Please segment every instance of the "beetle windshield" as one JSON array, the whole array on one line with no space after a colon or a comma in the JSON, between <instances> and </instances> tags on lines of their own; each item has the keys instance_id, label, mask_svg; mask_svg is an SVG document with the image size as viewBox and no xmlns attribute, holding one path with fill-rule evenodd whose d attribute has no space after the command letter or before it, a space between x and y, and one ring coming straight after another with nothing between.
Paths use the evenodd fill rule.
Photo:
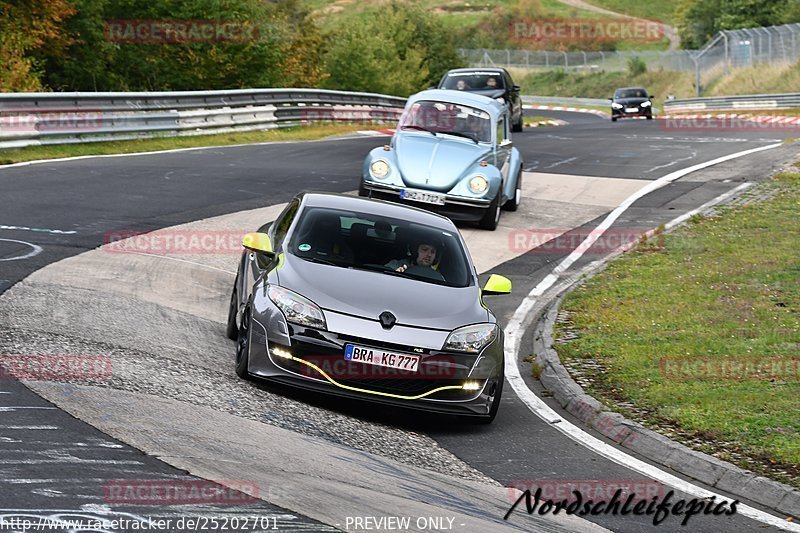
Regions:
<instances>
[{"instance_id":1,"label":"beetle windshield","mask_svg":"<svg viewBox=\"0 0 800 533\"><path fill-rule=\"evenodd\" d=\"M457 234L443 229L375 214L318 207L310 207L303 212L290 240L287 253L308 261L344 268L351 268L379 272L393 276L405 277L425 282L458 287L470 286L470 268L465 251Z\"/></svg>"},{"instance_id":2,"label":"beetle windshield","mask_svg":"<svg viewBox=\"0 0 800 533\"><path fill-rule=\"evenodd\" d=\"M478 142L491 143L491 121L490 116L487 112L473 107L444 102L426 101L417 101L405 110L399 124L401 130L427 131L436 134L443 134L452 133L461 137L466 137Z\"/></svg>"},{"instance_id":3,"label":"beetle windshield","mask_svg":"<svg viewBox=\"0 0 800 533\"><path fill-rule=\"evenodd\" d=\"M477 72L465 72L451 73L447 75L440 88L445 89L473 91L478 91L498 89L504 89L503 75L493 72L475 71Z\"/></svg>"}]
</instances>

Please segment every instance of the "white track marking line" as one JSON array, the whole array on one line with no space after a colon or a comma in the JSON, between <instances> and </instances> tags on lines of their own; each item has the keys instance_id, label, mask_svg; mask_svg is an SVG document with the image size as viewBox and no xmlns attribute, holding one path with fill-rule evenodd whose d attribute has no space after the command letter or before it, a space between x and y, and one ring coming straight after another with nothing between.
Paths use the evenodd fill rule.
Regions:
<instances>
[{"instance_id":1,"label":"white track marking line","mask_svg":"<svg viewBox=\"0 0 800 533\"><path fill-rule=\"evenodd\" d=\"M570 438L590 450L614 462L694 497L705 498L714 496L725 501L729 498L702 488L636 458L594 437L571 423L564 420L528 388L521 376L517 364L517 356L525 323L538 298L548 289L554 285L559 278L611 225L629 207L640 198L692 172L733 159L781 146L779 143L735 153L673 172L652 182L629 197L605 218L575 250L555 267L526 297L514 313L506 328L505 363L505 376L519 398L533 413ZM795 524L752 507L740 504L736 509L739 514L757 521L788 531L800 531L800 524ZM691 212L670 222L672 226L695 213Z\"/></svg>"},{"instance_id":2,"label":"white track marking line","mask_svg":"<svg viewBox=\"0 0 800 533\"><path fill-rule=\"evenodd\" d=\"M5 242L11 242L25 245L29 246L33 249L25 255L7 258L1 258L0 262L6 261L21 260L27 259L35 256L42 252L43 248L40 246L24 241L9 239L0 239L0 241Z\"/></svg>"}]
</instances>

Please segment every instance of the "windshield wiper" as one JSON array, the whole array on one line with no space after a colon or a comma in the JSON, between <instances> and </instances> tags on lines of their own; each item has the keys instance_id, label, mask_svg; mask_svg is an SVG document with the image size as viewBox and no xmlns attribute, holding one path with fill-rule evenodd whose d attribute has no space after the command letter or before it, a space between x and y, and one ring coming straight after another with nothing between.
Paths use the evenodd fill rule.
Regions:
<instances>
[{"instance_id":1,"label":"windshield wiper","mask_svg":"<svg viewBox=\"0 0 800 533\"><path fill-rule=\"evenodd\" d=\"M479 143L478 138L474 135L466 133L453 131L444 131L439 133L455 136L469 139L473 141L477 144Z\"/></svg>"},{"instance_id":2,"label":"windshield wiper","mask_svg":"<svg viewBox=\"0 0 800 533\"><path fill-rule=\"evenodd\" d=\"M325 259L315 257L311 257L297 256L304 260L315 263L323 264L340 267L344 265L338 263Z\"/></svg>"},{"instance_id":3,"label":"windshield wiper","mask_svg":"<svg viewBox=\"0 0 800 533\"><path fill-rule=\"evenodd\" d=\"M428 130L422 127L414 125L404 125L400 127L402 128L400 129L408 129L425 132L429 133L435 136L436 136L436 133L430 130Z\"/></svg>"},{"instance_id":4,"label":"windshield wiper","mask_svg":"<svg viewBox=\"0 0 800 533\"><path fill-rule=\"evenodd\" d=\"M407 274L403 272L399 272L386 266L364 264L366 265L355 265L348 267L350 268L385 273L385 274L412 279L418 279L417 277Z\"/></svg>"}]
</instances>

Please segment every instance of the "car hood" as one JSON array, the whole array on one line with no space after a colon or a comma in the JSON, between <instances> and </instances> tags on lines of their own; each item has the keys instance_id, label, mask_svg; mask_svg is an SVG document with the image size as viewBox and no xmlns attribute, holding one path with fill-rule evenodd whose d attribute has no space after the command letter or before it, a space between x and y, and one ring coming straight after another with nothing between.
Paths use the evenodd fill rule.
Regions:
<instances>
[{"instance_id":1,"label":"car hood","mask_svg":"<svg viewBox=\"0 0 800 533\"><path fill-rule=\"evenodd\" d=\"M615 102L625 106L637 106L644 102L649 101L649 98L644 98L639 97L635 98L626 98L614 99Z\"/></svg>"},{"instance_id":2,"label":"car hood","mask_svg":"<svg viewBox=\"0 0 800 533\"><path fill-rule=\"evenodd\" d=\"M404 183L409 186L446 192L454 187L468 169L488 156L492 151L485 145L479 145L468 139L455 139L438 133L436 137L426 134L404 134L398 136L395 143L398 165Z\"/></svg>"},{"instance_id":3,"label":"car hood","mask_svg":"<svg viewBox=\"0 0 800 533\"><path fill-rule=\"evenodd\" d=\"M477 287L455 288L369 271L344 268L309 262L287 253L284 264L279 271L279 284L310 299L324 310L329 310L377 321L381 312L389 311L396 316L398 325L414 326L449 331L465 325L489 321L488 312L479 304L479 292Z\"/></svg>"}]
</instances>

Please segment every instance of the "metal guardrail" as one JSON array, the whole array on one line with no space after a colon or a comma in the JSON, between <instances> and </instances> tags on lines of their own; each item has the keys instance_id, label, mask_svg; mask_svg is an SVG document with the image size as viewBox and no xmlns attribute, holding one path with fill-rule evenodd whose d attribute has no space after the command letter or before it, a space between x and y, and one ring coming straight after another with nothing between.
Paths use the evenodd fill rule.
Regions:
<instances>
[{"instance_id":1,"label":"metal guardrail","mask_svg":"<svg viewBox=\"0 0 800 533\"><path fill-rule=\"evenodd\" d=\"M669 100L664 103L665 113L681 113L705 111L744 111L773 110L793 108L800 108L800 93L788 93L784 94L774 94L752 95L711 97Z\"/></svg>"},{"instance_id":2,"label":"metal guardrail","mask_svg":"<svg viewBox=\"0 0 800 533\"><path fill-rule=\"evenodd\" d=\"M585 106L602 107L610 107L610 99L581 98L565 97L536 96L520 96L524 104L549 105Z\"/></svg>"},{"instance_id":3,"label":"metal guardrail","mask_svg":"<svg viewBox=\"0 0 800 533\"><path fill-rule=\"evenodd\" d=\"M351 123L376 124L397 121L407 99L382 94L311 89L246 89L223 91L84 93L0 93L0 148L169 136L192 135L258 130L317 123Z\"/></svg>"}]
</instances>

